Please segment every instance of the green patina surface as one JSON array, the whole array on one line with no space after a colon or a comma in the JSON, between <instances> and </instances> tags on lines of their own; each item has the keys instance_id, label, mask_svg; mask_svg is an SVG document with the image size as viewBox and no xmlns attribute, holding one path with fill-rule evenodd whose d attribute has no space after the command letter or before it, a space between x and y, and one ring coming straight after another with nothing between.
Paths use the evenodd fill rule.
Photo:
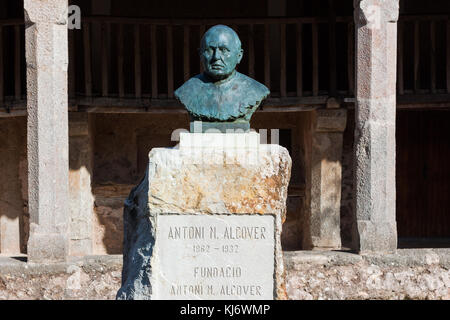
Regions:
<instances>
[{"instance_id":1,"label":"green patina surface","mask_svg":"<svg viewBox=\"0 0 450 320\"><path fill-rule=\"evenodd\" d=\"M175 96L186 108L190 115L192 121L202 121L205 127L218 129L227 128L248 128L251 117L261 103L270 93L269 89L262 84L240 73L235 70L242 58L243 52L239 38L233 29L223 25L216 25L208 30L204 35L201 42L200 53L201 62L204 68L204 72L190 79L175 91ZM223 123L228 123L224 127Z\"/></svg>"}]
</instances>

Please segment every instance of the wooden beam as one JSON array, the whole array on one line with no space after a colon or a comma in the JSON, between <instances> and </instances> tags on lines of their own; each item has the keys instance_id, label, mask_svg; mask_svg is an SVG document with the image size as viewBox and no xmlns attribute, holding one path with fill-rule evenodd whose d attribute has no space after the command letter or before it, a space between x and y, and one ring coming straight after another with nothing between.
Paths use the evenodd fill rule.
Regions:
<instances>
[{"instance_id":1,"label":"wooden beam","mask_svg":"<svg viewBox=\"0 0 450 320\"><path fill-rule=\"evenodd\" d=\"M190 25L193 26L210 26L218 24L233 25L247 25L251 23L260 25L269 24L277 24L281 23L290 24L296 24L297 22L301 22L305 24L318 23L328 23L328 17L274 17L252 18L214 18L202 19L190 18L186 19L156 18L139 18L135 17L131 18L123 17L101 16L91 16L82 18L84 22L92 22L99 21L113 23L135 24L137 23L150 25L165 26L169 24L176 26ZM424 20L431 20L429 19L440 20L447 19L448 15L422 15L420 16L411 16L410 20L415 20L419 19ZM349 22L353 21L353 16L336 16L336 22ZM23 21L17 20L9 20L5 21L1 21L0 24L23 24Z\"/></svg>"}]
</instances>

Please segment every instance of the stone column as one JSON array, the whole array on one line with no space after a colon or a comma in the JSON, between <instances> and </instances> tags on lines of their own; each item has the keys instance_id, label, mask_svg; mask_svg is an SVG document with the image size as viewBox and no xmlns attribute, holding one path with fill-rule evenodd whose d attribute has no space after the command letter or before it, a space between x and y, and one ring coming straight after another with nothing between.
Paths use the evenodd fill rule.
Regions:
<instances>
[{"instance_id":1,"label":"stone column","mask_svg":"<svg viewBox=\"0 0 450 320\"><path fill-rule=\"evenodd\" d=\"M397 244L396 218L395 159L396 73L396 48L398 9L398 0L354 0L355 11L354 15L356 28L356 102L355 125L355 170L355 207L356 221L355 248L360 252L390 252L396 250Z\"/></svg>"},{"instance_id":2,"label":"stone column","mask_svg":"<svg viewBox=\"0 0 450 320\"><path fill-rule=\"evenodd\" d=\"M27 90L27 125L28 129L27 133L30 233L27 252L29 262L56 262L66 260L68 252L68 228L69 214L68 175L69 171L68 162L68 90L67 71L68 63L67 0L24 0L26 32Z\"/></svg>"},{"instance_id":3,"label":"stone column","mask_svg":"<svg viewBox=\"0 0 450 320\"><path fill-rule=\"evenodd\" d=\"M307 208L306 229L303 247L309 249L328 250L341 248L340 223L340 213L341 191L343 134L346 124L346 109L318 109L313 120L310 195L309 208Z\"/></svg>"},{"instance_id":4,"label":"stone column","mask_svg":"<svg viewBox=\"0 0 450 320\"><path fill-rule=\"evenodd\" d=\"M74 256L81 256L93 254L93 227L94 199L91 187L92 163L92 147L90 134L89 113L82 113L74 112L69 114L69 165L70 169L69 174L70 216L70 224L69 228L70 234L69 255Z\"/></svg>"}]
</instances>

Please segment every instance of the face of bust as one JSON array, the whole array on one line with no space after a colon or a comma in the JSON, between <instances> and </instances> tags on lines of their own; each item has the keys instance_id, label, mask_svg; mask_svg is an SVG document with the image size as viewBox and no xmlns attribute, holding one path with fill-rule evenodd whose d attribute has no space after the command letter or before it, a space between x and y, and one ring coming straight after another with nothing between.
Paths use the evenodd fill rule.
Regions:
<instances>
[{"instance_id":1,"label":"face of bust","mask_svg":"<svg viewBox=\"0 0 450 320\"><path fill-rule=\"evenodd\" d=\"M216 28L214 27L208 30L203 39L200 55L201 57L201 61L207 74L215 80L221 80L225 79L231 75L242 58L242 50L240 46L240 43L235 33L222 27Z\"/></svg>"}]
</instances>

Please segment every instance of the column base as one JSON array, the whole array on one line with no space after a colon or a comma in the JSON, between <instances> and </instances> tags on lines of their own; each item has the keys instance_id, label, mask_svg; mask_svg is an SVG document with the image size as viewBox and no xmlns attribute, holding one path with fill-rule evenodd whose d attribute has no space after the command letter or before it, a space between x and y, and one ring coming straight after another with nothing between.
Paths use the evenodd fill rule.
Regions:
<instances>
[{"instance_id":1,"label":"column base","mask_svg":"<svg viewBox=\"0 0 450 320\"><path fill-rule=\"evenodd\" d=\"M53 233L31 233L29 238L28 245L27 256L28 254L28 262L37 263L48 263L63 262L67 261L68 251L68 240L66 236L61 234Z\"/></svg>"},{"instance_id":2,"label":"column base","mask_svg":"<svg viewBox=\"0 0 450 320\"><path fill-rule=\"evenodd\" d=\"M384 222L380 223L376 223L371 221L357 221L357 227L359 235L359 247L358 251L361 253L378 252L392 253L396 251L397 247L397 236L396 223L388 223Z\"/></svg>"}]
</instances>

